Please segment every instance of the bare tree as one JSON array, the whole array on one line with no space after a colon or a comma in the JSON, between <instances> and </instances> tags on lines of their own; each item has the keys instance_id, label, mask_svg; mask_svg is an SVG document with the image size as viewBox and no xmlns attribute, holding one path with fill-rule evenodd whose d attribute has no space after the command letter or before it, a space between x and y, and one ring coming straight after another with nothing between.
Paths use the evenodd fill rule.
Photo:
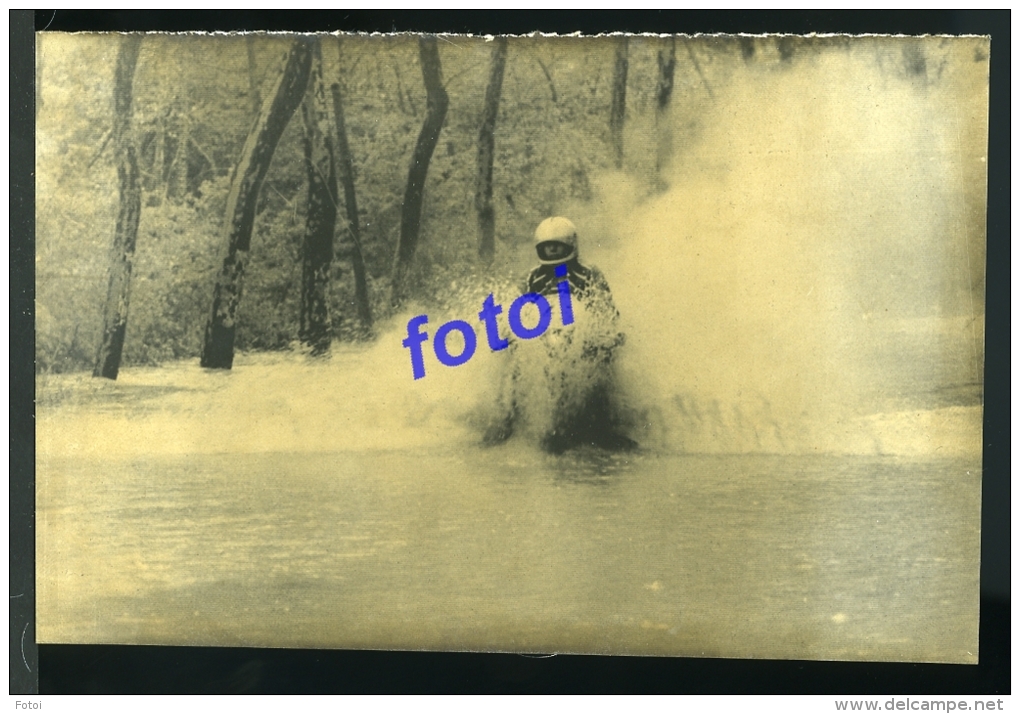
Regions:
<instances>
[{"instance_id":1,"label":"bare tree","mask_svg":"<svg viewBox=\"0 0 1020 714\"><path fill-rule=\"evenodd\" d=\"M407 277L416 250L420 232L425 183L430 161L437 144L448 106L448 96L442 81L441 66L436 36L421 36L419 40L419 56L427 96L425 117L412 156L402 209L400 230L392 279L392 304L399 305L408 292Z\"/></svg>"},{"instance_id":2,"label":"bare tree","mask_svg":"<svg viewBox=\"0 0 1020 714\"><path fill-rule=\"evenodd\" d=\"M622 168L623 164L624 148L623 132L626 106L626 91L628 68L628 38L624 36L619 38L616 44L612 89L611 108L609 125L614 154L614 160L616 168Z\"/></svg>"},{"instance_id":3,"label":"bare tree","mask_svg":"<svg viewBox=\"0 0 1020 714\"><path fill-rule=\"evenodd\" d=\"M715 99L713 90L705 75L699 62L696 54L690 42L686 37L683 41L687 49L690 60L701 80L706 91L710 98ZM745 60L749 57L745 54ZM753 43L751 47L753 54Z\"/></svg>"},{"instance_id":4,"label":"bare tree","mask_svg":"<svg viewBox=\"0 0 1020 714\"><path fill-rule=\"evenodd\" d=\"M189 156L191 129L191 120L188 112L183 108L175 113L173 124L173 154L168 157L168 164L166 171L165 197L168 201L181 202L188 190Z\"/></svg>"},{"instance_id":5,"label":"bare tree","mask_svg":"<svg viewBox=\"0 0 1020 714\"><path fill-rule=\"evenodd\" d=\"M657 52L658 72L658 78L656 90L655 123L657 144L656 151L656 178L661 182L663 172L668 169L672 154L672 129L669 119L669 111L671 103L674 84L676 38L672 36L667 54L662 49Z\"/></svg>"},{"instance_id":6,"label":"bare tree","mask_svg":"<svg viewBox=\"0 0 1020 714\"><path fill-rule=\"evenodd\" d=\"M347 218L346 225L352 242L351 259L355 282L355 298L358 314L363 327L366 331L371 328L373 321L369 300L366 273L361 244L360 225L354 180L353 157L348 140L341 88L338 83L332 83L331 89L336 135L338 177L343 189L345 209ZM338 53L342 56L342 37L337 36Z\"/></svg>"},{"instance_id":7,"label":"bare tree","mask_svg":"<svg viewBox=\"0 0 1020 714\"><path fill-rule=\"evenodd\" d=\"M95 362L93 376L116 380L118 375L125 338L130 298L131 276L141 209L141 192L138 163L132 125L133 79L142 39L141 35L127 34L121 38L116 65L113 98L113 140L116 153L119 191L119 209L111 251L108 289L104 310L102 335Z\"/></svg>"},{"instance_id":8,"label":"bare tree","mask_svg":"<svg viewBox=\"0 0 1020 714\"><path fill-rule=\"evenodd\" d=\"M507 53L507 41L505 37L495 38L488 84L486 90L478 143L476 191L474 200L477 213L480 232L479 255L483 261L492 262L495 250L495 212L492 199L493 193L493 171L495 140L494 135L499 106Z\"/></svg>"},{"instance_id":9,"label":"bare tree","mask_svg":"<svg viewBox=\"0 0 1020 714\"><path fill-rule=\"evenodd\" d=\"M308 39L298 38L292 46L284 70L261 108L259 116L249 133L233 175L226 210L227 253L215 284L211 316L206 328L201 363L203 367L230 369L232 364L238 305L242 294L244 270L248 257L259 192L280 138L301 101L308 83L311 66L312 50Z\"/></svg>"},{"instance_id":10,"label":"bare tree","mask_svg":"<svg viewBox=\"0 0 1020 714\"><path fill-rule=\"evenodd\" d=\"M323 78L321 43L317 36L310 40L312 47L312 66L307 90L302 107L304 155L308 181L308 194L305 229L301 253L302 273L299 338L303 344L311 347L313 356L329 352L332 330L329 308L329 293L333 252L333 241L337 214L336 195L336 174Z\"/></svg>"},{"instance_id":11,"label":"bare tree","mask_svg":"<svg viewBox=\"0 0 1020 714\"><path fill-rule=\"evenodd\" d=\"M254 35L249 34L245 36L246 42L248 70L249 92L252 108L253 115L257 115L262 103L259 90L259 84L256 73L257 69L257 65L255 55L255 45L256 41Z\"/></svg>"}]
</instances>

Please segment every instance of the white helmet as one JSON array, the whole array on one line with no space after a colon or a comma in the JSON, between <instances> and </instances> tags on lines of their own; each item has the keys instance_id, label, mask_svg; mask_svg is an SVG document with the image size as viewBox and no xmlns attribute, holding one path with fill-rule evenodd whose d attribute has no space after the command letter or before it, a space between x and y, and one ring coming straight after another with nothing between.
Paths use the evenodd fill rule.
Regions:
<instances>
[{"instance_id":1,"label":"white helmet","mask_svg":"<svg viewBox=\"0 0 1020 714\"><path fill-rule=\"evenodd\" d=\"M558 264L577 257L578 252L577 243L577 229L569 219L562 217L550 217L541 222L537 228L534 237L536 248L539 254L539 261L543 264ZM542 247L546 243L558 243L569 246L570 250L562 255L544 257Z\"/></svg>"}]
</instances>

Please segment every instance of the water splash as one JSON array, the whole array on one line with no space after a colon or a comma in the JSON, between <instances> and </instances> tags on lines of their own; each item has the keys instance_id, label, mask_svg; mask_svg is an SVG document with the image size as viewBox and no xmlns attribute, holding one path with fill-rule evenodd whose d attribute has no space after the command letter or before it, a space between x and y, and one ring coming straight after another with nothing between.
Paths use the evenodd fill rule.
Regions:
<instances>
[{"instance_id":1,"label":"water splash","mask_svg":"<svg viewBox=\"0 0 1020 714\"><path fill-rule=\"evenodd\" d=\"M974 267L983 255L984 145L983 65L974 61L967 46L946 51L944 72L922 81L888 60L894 49L877 42L820 51L798 62L732 63L727 83L717 87L715 97L681 103L674 132L685 139L666 193L648 196L638 179L616 173L600 177L594 213L577 207L583 255L599 263L613 286L630 338L621 360L625 392L650 418L647 431L661 448L716 452L884 452L890 443L872 415L940 409L970 449L980 433L982 271ZM937 448L919 417L904 416L897 432L916 430L916 451ZM948 388L969 393L960 401L938 402Z\"/></svg>"}]
</instances>

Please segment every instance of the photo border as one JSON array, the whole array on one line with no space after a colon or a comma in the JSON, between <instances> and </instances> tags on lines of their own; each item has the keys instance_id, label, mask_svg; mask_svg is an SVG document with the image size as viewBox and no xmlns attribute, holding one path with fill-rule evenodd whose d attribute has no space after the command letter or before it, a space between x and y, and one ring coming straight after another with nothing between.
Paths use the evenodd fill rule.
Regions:
<instances>
[{"instance_id":1,"label":"photo border","mask_svg":"<svg viewBox=\"0 0 1020 714\"><path fill-rule=\"evenodd\" d=\"M208 693L224 691L354 693L498 692L605 693L1008 693L1010 652L1009 314L1010 196L1010 11L869 12L627 11L367 11L340 12L96 11L11 11L10 88L10 406L10 693ZM34 638L34 185L34 29L73 31L213 30L523 33L533 31L592 34L615 31L678 33L806 33L977 34L992 35L989 126L984 444L983 460L980 664L974 666L562 655L544 658L502 654L73 645L36 645Z\"/></svg>"}]
</instances>

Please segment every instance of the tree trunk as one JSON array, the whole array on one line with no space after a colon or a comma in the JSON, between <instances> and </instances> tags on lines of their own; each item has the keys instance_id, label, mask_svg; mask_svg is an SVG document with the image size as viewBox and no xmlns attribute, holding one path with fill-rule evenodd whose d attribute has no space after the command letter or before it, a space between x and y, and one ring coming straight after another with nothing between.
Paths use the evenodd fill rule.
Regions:
<instances>
[{"instance_id":1,"label":"tree trunk","mask_svg":"<svg viewBox=\"0 0 1020 714\"><path fill-rule=\"evenodd\" d=\"M249 34L245 36L246 41L248 72L250 100L252 104L252 113L257 117L262 103L259 90L259 84L256 77L257 65L255 57L255 45L256 41L254 35Z\"/></svg>"},{"instance_id":2,"label":"tree trunk","mask_svg":"<svg viewBox=\"0 0 1020 714\"><path fill-rule=\"evenodd\" d=\"M364 330L369 330L373 323L368 293L366 271L361 246L360 226L354 180L353 159L347 137L341 92L339 84L333 83L331 89L337 138L337 157L339 178L343 189L348 231L352 242L351 260L355 281L355 297L358 314ZM342 41L338 36L338 43Z\"/></svg>"},{"instance_id":3,"label":"tree trunk","mask_svg":"<svg viewBox=\"0 0 1020 714\"><path fill-rule=\"evenodd\" d=\"M656 93L655 122L657 144L656 151L656 178L661 187L664 187L662 174L669 170L672 154L672 127L670 121L670 108L674 83L675 57L675 38L671 38L668 55L661 49L657 55L659 72Z\"/></svg>"},{"instance_id":4,"label":"tree trunk","mask_svg":"<svg viewBox=\"0 0 1020 714\"><path fill-rule=\"evenodd\" d=\"M93 372L93 377L117 378L124 345L130 297L131 275L141 208L141 193L138 164L132 128L132 108L133 78L142 38L139 34L127 34L121 40L115 73L113 139L116 152L120 203L112 247L108 289L103 318L103 330Z\"/></svg>"},{"instance_id":5,"label":"tree trunk","mask_svg":"<svg viewBox=\"0 0 1020 714\"><path fill-rule=\"evenodd\" d=\"M190 119L185 111L180 111L175 122L176 132L175 151L169 169L165 191L167 200L178 204L183 201L188 189L190 129Z\"/></svg>"},{"instance_id":6,"label":"tree trunk","mask_svg":"<svg viewBox=\"0 0 1020 714\"><path fill-rule=\"evenodd\" d=\"M427 97L426 115L412 157L402 209L400 230L392 279L392 304L398 307L408 292L407 275L415 253L419 236L423 201L423 193L429 164L440 134L448 106L448 95L442 83L441 67L436 37L423 36L419 38L420 61Z\"/></svg>"},{"instance_id":7,"label":"tree trunk","mask_svg":"<svg viewBox=\"0 0 1020 714\"><path fill-rule=\"evenodd\" d=\"M332 329L329 308L329 293L334 234L337 215L336 195L336 171L331 142L327 143L330 131L322 71L321 44L319 37L314 37L313 42L313 62L306 95L302 107L304 130L303 141L308 183L308 196L305 231L301 254L302 262L302 279L299 338L303 344L310 347L313 355L322 355L329 351Z\"/></svg>"},{"instance_id":8,"label":"tree trunk","mask_svg":"<svg viewBox=\"0 0 1020 714\"><path fill-rule=\"evenodd\" d=\"M398 66L394 63L393 68L397 83L397 91L396 91L398 103L398 107L401 113L407 113L407 108L404 99L404 90L402 84L400 72ZM338 42L342 42L342 38L338 37Z\"/></svg>"},{"instance_id":9,"label":"tree trunk","mask_svg":"<svg viewBox=\"0 0 1020 714\"><path fill-rule=\"evenodd\" d=\"M147 201L147 205L161 205L164 192L165 158L166 149L167 117L164 115L155 122L155 128L152 141L153 146L152 153L152 160L148 170L143 177L143 185L145 190L151 193Z\"/></svg>"},{"instance_id":10,"label":"tree trunk","mask_svg":"<svg viewBox=\"0 0 1020 714\"><path fill-rule=\"evenodd\" d=\"M628 69L628 38L625 36L618 39L616 47L612 89L611 108L609 121L611 138L614 154L614 162L617 170L623 167L624 146L623 133L626 104L626 89Z\"/></svg>"},{"instance_id":11,"label":"tree trunk","mask_svg":"<svg viewBox=\"0 0 1020 714\"><path fill-rule=\"evenodd\" d=\"M491 70L485 96L481 127L479 132L475 202L480 232L479 255L483 261L492 262L495 250L495 213L492 200L493 189L494 137L495 124L497 119L507 52L507 41L504 36L494 39Z\"/></svg>"},{"instance_id":12,"label":"tree trunk","mask_svg":"<svg viewBox=\"0 0 1020 714\"><path fill-rule=\"evenodd\" d=\"M244 270L249 251L259 191L282 133L302 100L309 78L312 54L309 41L304 38L294 41L284 70L260 111L259 117L252 127L233 175L226 208L227 255L215 284L211 316L206 326L201 363L203 367L230 369L232 365L237 312L242 291Z\"/></svg>"}]
</instances>

